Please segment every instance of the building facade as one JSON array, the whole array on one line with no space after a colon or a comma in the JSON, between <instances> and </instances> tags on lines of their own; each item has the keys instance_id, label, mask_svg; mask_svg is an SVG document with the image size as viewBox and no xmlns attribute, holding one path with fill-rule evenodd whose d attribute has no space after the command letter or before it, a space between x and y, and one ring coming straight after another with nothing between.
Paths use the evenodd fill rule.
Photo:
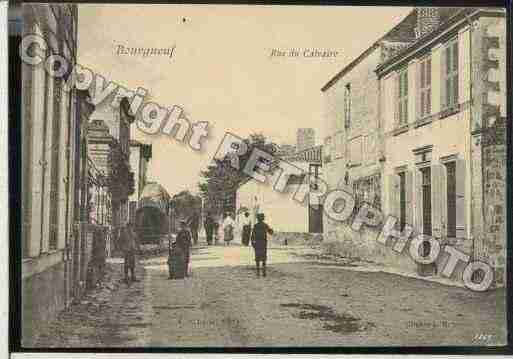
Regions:
<instances>
[{"instance_id":1,"label":"building facade","mask_svg":"<svg viewBox=\"0 0 513 359\"><path fill-rule=\"evenodd\" d=\"M135 182L134 173L131 168L130 163L130 127L135 118L131 113L127 98L123 98L118 101L116 106L116 99L112 98L108 98L95 107L95 111L90 115L89 122L108 128L108 136L106 132L103 140L109 142L109 149L104 145L96 151L98 156L102 158L100 166L105 166L108 173L108 187L110 194L111 209L112 213L111 224L113 232L116 233L118 229L129 221L129 198L135 191ZM107 152L105 157L100 154Z\"/></svg>"},{"instance_id":2,"label":"building facade","mask_svg":"<svg viewBox=\"0 0 513 359\"><path fill-rule=\"evenodd\" d=\"M271 184L261 182L251 179L241 185L236 191L236 202L239 210L237 212L240 219L246 208L252 216L253 223L256 223L256 213L265 213L266 221L276 233L275 238L284 238L305 237L305 235L323 232L323 212L322 205L312 195L312 201L308 195L302 203L292 198L301 185L315 186L318 179L322 178L322 146L317 146L292 154L281 159L301 169L306 174L298 176L290 175L284 193L275 190Z\"/></svg>"},{"instance_id":3,"label":"building facade","mask_svg":"<svg viewBox=\"0 0 513 359\"><path fill-rule=\"evenodd\" d=\"M147 183L147 175L148 163L152 156L152 145L144 144L135 140L130 140L130 167L134 174L134 192L129 197L129 217L131 221L135 221L135 216L139 201L140 201L142 192Z\"/></svg>"},{"instance_id":4,"label":"building facade","mask_svg":"<svg viewBox=\"0 0 513 359\"><path fill-rule=\"evenodd\" d=\"M360 203L366 202L397 218L397 229L403 229L408 223L416 231L436 238L442 245L452 245L466 253L473 259L486 261L496 269L496 284L502 285L505 259L505 186L505 116L506 73L505 69L506 37L504 11L488 9L416 8L399 24L327 84L323 89L327 103L327 125L331 134L325 140L325 178L329 185L345 189L354 194L357 209ZM407 254L398 255L376 243L374 234L348 232L345 224L328 222L328 237L353 243L360 256L422 274L438 274L448 258L442 256L431 266L418 266ZM457 268L454 279L461 277L461 268Z\"/></svg>"},{"instance_id":5,"label":"building facade","mask_svg":"<svg viewBox=\"0 0 513 359\"><path fill-rule=\"evenodd\" d=\"M383 131L380 119L379 106L380 102L379 79L375 71L378 65L392 52L404 47L414 39L415 14L410 14L404 20L375 42L365 51L345 67L322 87L325 106L324 124L327 136L324 140L323 162L324 178L329 188L340 188L352 194L356 201L355 212L364 201L378 208L382 209L383 187L384 149ZM325 216L325 233L327 237L341 237L345 226Z\"/></svg>"},{"instance_id":6,"label":"building facade","mask_svg":"<svg viewBox=\"0 0 513 359\"><path fill-rule=\"evenodd\" d=\"M22 148L21 179L22 249L22 310L23 326L22 331L23 343L29 345L39 324L45 322L71 302L81 279L73 274L79 243L74 235L78 209L75 205L80 186L81 174L77 167L77 159L84 158L78 142L82 131L80 111L83 99L76 90L66 91L63 86L67 76L51 77L42 64L34 66L22 63L22 83L21 130ZM71 64L76 64L77 10L75 5L54 6L50 5L26 4L22 6L23 34L36 34L44 38L49 46L39 54L44 58L52 54L60 54Z\"/></svg>"},{"instance_id":7,"label":"building facade","mask_svg":"<svg viewBox=\"0 0 513 359\"><path fill-rule=\"evenodd\" d=\"M496 284L502 285L504 281L505 249L505 148L506 94L505 47L506 35L504 11L488 9L456 9L446 21L441 21L438 8L430 8L421 15L430 18L431 27L424 33L420 31L415 41L406 49L392 56L381 64L376 71L380 79L382 123L384 127L386 155L383 180L385 191L384 212L397 216L401 227L408 223L421 233L432 236L444 244L449 244L470 255L473 260L482 260L496 268ZM431 269L432 273L438 273L447 259L442 257Z\"/></svg>"}]
</instances>

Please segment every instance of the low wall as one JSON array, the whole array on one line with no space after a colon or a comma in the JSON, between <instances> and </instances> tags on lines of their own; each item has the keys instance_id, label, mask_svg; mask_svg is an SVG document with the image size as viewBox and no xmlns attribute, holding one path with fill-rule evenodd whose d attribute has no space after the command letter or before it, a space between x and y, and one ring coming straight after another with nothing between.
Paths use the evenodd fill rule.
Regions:
<instances>
[{"instance_id":1,"label":"low wall","mask_svg":"<svg viewBox=\"0 0 513 359\"><path fill-rule=\"evenodd\" d=\"M314 244L318 244L322 242L323 238L322 233L294 232L275 232L272 236L271 243L286 245L293 245Z\"/></svg>"},{"instance_id":2,"label":"low wall","mask_svg":"<svg viewBox=\"0 0 513 359\"><path fill-rule=\"evenodd\" d=\"M360 231L353 231L350 227L345 224L340 224L335 227L331 227L329 231L324 235L324 241L322 244L322 248L325 253L372 262L397 269L406 273L422 275L440 275L447 262L449 255L445 253L445 246L449 245L459 251L468 255L472 252L472 241L467 239L449 240L440 240L440 254L433 265L425 265L416 263L412 258L409 252L409 243L406 243L403 251L399 253L392 248L396 240L389 239L385 245L377 241L379 233L375 230L363 226ZM462 282L462 275L467 263L460 261L451 275L450 279L456 282Z\"/></svg>"}]
</instances>

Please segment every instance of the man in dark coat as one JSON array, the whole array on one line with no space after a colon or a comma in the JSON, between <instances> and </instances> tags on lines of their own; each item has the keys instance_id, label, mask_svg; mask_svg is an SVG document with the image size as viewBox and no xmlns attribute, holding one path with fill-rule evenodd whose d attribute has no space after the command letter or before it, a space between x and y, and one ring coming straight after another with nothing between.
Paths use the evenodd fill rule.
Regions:
<instances>
[{"instance_id":1,"label":"man in dark coat","mask_svg":"<svg viewBox=\"0 0 513 359\"><path fill-rule=\"evenodd\" d=\"M266 274L267 246L267 235L268 233L272 235L274 233L272 229L264 222L265 217L263 213L259 213L257 216L257 223L253 227L251 242L255 252L255 257L257 276L260 276L260 263L262 263L262 274L265 278Z\"/></svg>"},{"instance_id":2,"label":"man in dark coat","mask_svg":"<svg viewBox=\"0 0 513 359\"><path fill-rule=\"evenodd\" d=\"M184 254L185 260L185 275L188 276L188 269L190 257L191 238L191 234L187 229L187 225L186 221L180 221L180 229L177 234L176 241L176 246L178 246Z\"/></svg>"},{"instance_id":3,"label":"man in dark coat","mask_svg":"<svg viewBox=\"0 0 513 359\"><path fill-rule=\"evenodd\" d=\"M207 244L210 245L212 244L214 231L214 221L209 212L206 216L204 223L204 228L205 228Z\"/></svg>"}]
</instances>

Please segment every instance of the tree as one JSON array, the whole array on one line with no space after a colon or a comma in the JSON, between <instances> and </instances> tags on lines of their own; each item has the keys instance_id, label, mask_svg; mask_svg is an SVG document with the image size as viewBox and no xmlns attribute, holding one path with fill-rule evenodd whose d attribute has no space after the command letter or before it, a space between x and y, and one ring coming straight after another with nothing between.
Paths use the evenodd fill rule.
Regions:
<instances>
[{"instance_id":1,"label":"tree","mask_svg":"<svg viewBox=\"0 0 513 359\"><path fill-rule=\"evenodd\" d=\"M276 145L268 141L263 134L251 134L249 138L244 140L248 149L244 155L239 156L239 170L232 167L229 159L220 160L214 159L214 162L207 167L207 169L201 172L202 180L198 185L201 194L205 200L205 206L207 210L219 213L225 211L224 204L228 198L234 197L234 193L241 184L251 178L242 170L245 166L254 148L262 150L272 155L276 152Z\"/></svg>"}]
</instances>

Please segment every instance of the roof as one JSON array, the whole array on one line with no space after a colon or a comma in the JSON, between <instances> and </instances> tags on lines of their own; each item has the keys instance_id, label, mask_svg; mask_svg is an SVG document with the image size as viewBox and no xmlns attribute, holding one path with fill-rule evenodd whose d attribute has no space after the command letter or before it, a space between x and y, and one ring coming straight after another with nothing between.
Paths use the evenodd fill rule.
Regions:
<instances>
[{"instance_id":1,"label":"roof","mask_svg":"<svg viewBox=\"0 0 513 359\"><path fill-rule=\"evenodd\" d=\"M440 8L440 25L434 30L417 39L404 48L398 51L376 67L376 72L379 73L392 64L404 59L406 59L406 54L407 54L421 47L437 36L444 32L449 26L466 17L476 12L479 9L473 8L455 8L453 7L449 8Z\"/></svg>"},{"instance_id":2,"label":"roof","mask_svg":"<svg viewBox=\"0 0 513 359\"><path fill-rule=\"evenodd\" d=\"M411 47L427 38L437 31L437 30L428 33L419 39L416 38L415 31L417 24L417 8L414 8L408 15L389 31L385 35L381 37L355 59L345 67L324 85L320 90L324 92L350 71L385 41L391 43L402 43L405 45L388 59L378 66L378 70L386 64L408 51ZM471 8L439 7L440 23L439 29L443 28L446 23L457 14L461 13L465 10L470 10L471 12L476 9Z\"/></svg>"},{"instance_id":3,"label":"roof","mask_svg":"<svg viewBox=\"0 0 513 359\"><path fill-rule=\"evenodd\" d=\"M386 40L392 42L411 42L415 37L414 29L415 27L417 17L416 10L412 10L404 19L376 41L351 62L347 65L338 73L327 82L321 89L323 92L327 90L350 71L371 53L380 46L380 42Z\"/></svg>"}]
</instances>

